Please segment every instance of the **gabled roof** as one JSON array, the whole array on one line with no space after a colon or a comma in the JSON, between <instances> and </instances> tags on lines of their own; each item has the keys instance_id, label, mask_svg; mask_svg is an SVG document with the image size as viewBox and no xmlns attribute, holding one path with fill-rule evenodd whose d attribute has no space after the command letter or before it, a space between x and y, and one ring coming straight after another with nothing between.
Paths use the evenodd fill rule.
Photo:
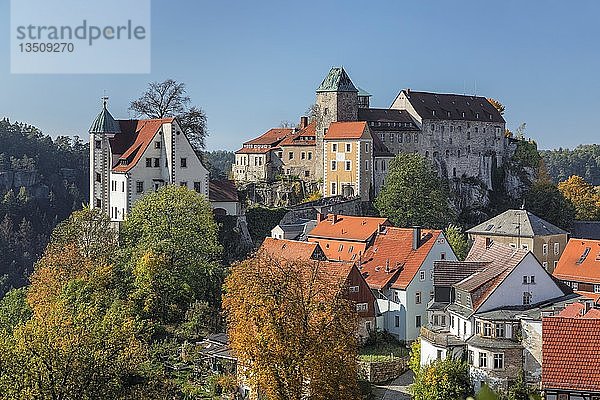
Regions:
<instances>
[{"instance_id":1,"label":"gabled roof","mask_svg":"<svg viewBox=\"0 0 600 400\"><path fill-rule=\"evenodd\" d=\"M594 318L578 318L548 317L543 319L542 326L542 389L557 389L600 392L600 343L600 319Z\"/></svg>"},{"instance_id":2,"label":"gabled roof","mask_svg":"<svg viewBox=\"0 0 600 400\"><path fill-rule=\"evenodd\" d=\"M319 222L315 228L308 233L308 238L321 238L337 240L356 241L366 241L374 235L378 231L380 227L390 225L388 218L370 217L363 217L340 215L330 214L326 218Z\"/></svg>"},{"instance_id":3,"label":"gabled roof","mask_svg":"<svg viewBox=\"0 0 600 400\"><path fill-rule=\"evenodd\" d=\"M318 258L322 251L320 248L318 243L314 242L304 242L282 239L278 239L267 237L263 242L258 252L264 252L270 255L271 257L280 258L287 260L308 260Z\"/></svg>"},{"instance_id":4,"label":"gabled roof","mask_svg":"<svg viewBox=\"0 0 600 400\"><path fill-rule=\"evenodd\" d=\"M111 115L107 108L107 104L106 99L103 103L103 108L97 116L93 122L89 130L89 133L105 133L116 134L121 132L120 127L116 120Z\"/></svg>"},{"instance_id":5,"label":"gabled roof","mask_svg":"<svg viewBox=\"0 0 600 400\"><path fill-rule=\"evenodd\" d=\"M358 92L358 91L347 74L343 67L333 67L323 81L316 91L317 93L322 92Z\"/></svg>"},{"instance_id":6,"label":"gabled roof","mask_svg":"<svg viewBox=\"0 0 600 400\"><path fill-rule=\"evenodd\" d=\"M574 303L567 305L558 315L558 316L568 318L577 318L583 316L585 312L585 305L581 303Z\"/></svg>"},{"instance_id":7,"label":"gabled roof","mask_svg":"<svg viewBox=\"0 0 600 400\"><path fill-rule=\"evenodd\" d=\"M127 172L134 167L142 156L144 152L150 144L163 124L169 123L173 123L174 118L164 118L162 119L131 120L119 121L122 133L116 135L111 141L111 149L113 149L113 155L118 155L122 151L115 166L112 171L119 172Z\"/></svg>"},{"instance_id":8,"label":"gabled roof","mask_svg":"<svg viewBox=\"0 0 600 400\"><path fill-rule=\"evenodd\" d=\"M211 180L209 183L209 200L212 202L237 202L239 201L237 189L233 181L227 180Z\"/></svg>"},{"instance_id":9,"label":"gabled roof","mask_svg":"<svg viewBox=\"0 0 600 400\"><path fill-rule=\"evenodd\" d=\"M566 246L556 267L553 274L556 278L561 280L600 284L600 240L570 239Z\"/></svg>"},{"instance_id":10,"label":"gabled roof","mask_svg":"<svg viewBox=\"0 0 600 400\"><path fill-rule=\"evenodd\" d=\"M434 262L434 277L433 282L434 286L444 286L449 287L459 282L477 272L485 268L491 262L487 261L460 261L438 260Z\"/></svg>"},{"instance_id":11,"label":"gabled roof","mask_svg":"<svg viewBox=\"0 0 600 400\"><path fill-rule=\"evenodd\" d=\"M402 92L422 119L486 121L491 122L504 123L505 120L495 107L484 97L465 95L422 92L405 89Z\"/></svg>"},{"instance_id":12,"label":"gabled roof","mask_svg":"<svg viewBox=\"0 0 600 400\"><path fill-rule=\"evenodd\" d=\"M379 135L371 135L373 142L373 155L376 157L387 157L391 158L395 157L395 153L394 155L381 140L378 136Z\"/></svg>"},{"instance_id":13,"label":"gabled roof","mask_svg":"<svg viewBox=\"0 0 600 400\"><path fill-rule=\"evenodd\" d=\"M324 137L325 140L338 139L361 139L364 135L368 124L364 121L356 121L352 122L335 122L331 123L329 127L327 132Z\"/></svg>"},{"instance_id":14,"label":"gabled roof","mask_svg":"<svg viewBox=\"0 0 600 400\"><path fill-rule=\"evenodd\" d=\"M294 133L289 135L282 140L279 144L279 146L316 146L316 121L313 121L304 128Z\"/></svg>"},{"instance_id":15,"label":"gabled roof","mask_svg":"<svg viewBox=\"0 0 600 400\"><path fill-rule=\"evenodd\" d=\"M369 247L362 258L360 269L367 282L371 288L380 289L384 288L388 285L393 288L404 289L408 286L423 263L441 234L441 230L422 230L419 248L412 250L414 229L410 228L387 227L376 236L373 245Z\"/></svg>"},{"instance_id":16,"label":"gabled roof","mask_svg":"<svg viewBox=\"0 0 600 400\"><path fill-rule=\"evenodd\" d=\"M529 237L540 236L567 234L567 232L525 210L508 210L468 230L467 233L476 234L488 235Z\"/></svg>"},{"instance_id":17,"label":"gabled roof","mask_svg":"<svg viewBox=\"0 0 600 400\"><path fill-rule=\"evenodd\" d=\"M236 154L247 153L267 153L279 144L283 139L295 131L291 128L272 128L258 137L245 142L240 150L236 151Z\"/></svg>"}]
</instances>

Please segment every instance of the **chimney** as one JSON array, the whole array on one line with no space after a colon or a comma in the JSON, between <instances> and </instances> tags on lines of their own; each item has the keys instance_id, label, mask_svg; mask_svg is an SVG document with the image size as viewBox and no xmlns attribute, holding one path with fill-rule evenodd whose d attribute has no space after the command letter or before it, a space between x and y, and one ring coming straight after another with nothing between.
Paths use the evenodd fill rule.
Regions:
<instances>
[{"instance_id":1,"label":"chimney","mask_svg":"<svg viewBox=\"0 0 600 400\"><path fill-rule=\"evenodd\" d=\"M322 213L321 212L317 212L317 221L318 223L323 221L325 219L325 215Z\"/></svg>"},{"instance_id":2,"label":"chimney","mask_svg":"<svg viewBox=\"0 0 600 400\"><path fill-rule=\"evenodd\" d=\"M338 222L338 218L337 214L333 213L332 216L332 225L333 225Z\"/></svg>"},{"instance_id":3,"label":"chimney","mask_svg":"<svg viewBox=\"0 0 600 400\"><path fill-rule=\"evenodd\" d=\"M421 240L421 227L419 226L414 226L413 229L413 235L412 248L413 250L417 250L419 248Z\"/></svg>"},{"instance_id":4,"label":"chimney","mask_svg":"<svg viewBox=\"0 0 600 400\"><path fill-rule=\"evenodd\" d=\"M493 240L491 238L487 237L485 239L485 243L486 249L489 249L491 246L493 242Z\"/></svg>"},{"instance_id":5,"label":"chimney","mask_svg":"<svg viewBox=\"0 0 600 400\"><path fill-rule=\"evenodd\" d=\"M300 123L299 128L302 129L306 128L308 125L308 117L306 116L302 116L300 119Z\"/></svg>"}]
</instances>

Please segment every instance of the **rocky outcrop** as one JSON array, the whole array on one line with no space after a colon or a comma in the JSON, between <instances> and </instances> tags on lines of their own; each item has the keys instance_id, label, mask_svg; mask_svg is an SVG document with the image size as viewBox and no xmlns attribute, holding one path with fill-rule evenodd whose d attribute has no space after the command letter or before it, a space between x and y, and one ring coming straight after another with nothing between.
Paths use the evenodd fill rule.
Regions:
<instances>
[{"instance_id":1,"label":"rocky outcrop","mask_svg":"<svg viewBox=\"0 0 600 400\"><path fill-rule=\"evenodd\" d=\"M16 170L18 171L0 171L0 193L4 193L12 189L13 191L18 192L21 187L25 187L29 196L36 198L47 198L50 190L48 186L42 182L42 178L36 170L30 171Z\"/></svg>"}]
</instances>

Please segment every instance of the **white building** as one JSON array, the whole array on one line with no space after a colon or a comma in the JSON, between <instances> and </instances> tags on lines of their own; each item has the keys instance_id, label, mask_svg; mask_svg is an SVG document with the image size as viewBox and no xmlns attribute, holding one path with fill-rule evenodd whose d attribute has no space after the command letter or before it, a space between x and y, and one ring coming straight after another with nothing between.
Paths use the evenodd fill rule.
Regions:
<instances>
[{"instance_id":1,"label":"white building","mask_svg":"<svg viewBox=\"0 0 600 400\"><path fill-rule=\"evenodd\" d=\"M90 127L90 206L104 210L113 221L122 221L130 210L134 202L146 193L154 191L163 186L170 184L176 184L190 188L209 197L209 174L194 151L176 118L137 120L115 120L108 111L105 98L102 109Z\"/></svg>"}]
</instances>

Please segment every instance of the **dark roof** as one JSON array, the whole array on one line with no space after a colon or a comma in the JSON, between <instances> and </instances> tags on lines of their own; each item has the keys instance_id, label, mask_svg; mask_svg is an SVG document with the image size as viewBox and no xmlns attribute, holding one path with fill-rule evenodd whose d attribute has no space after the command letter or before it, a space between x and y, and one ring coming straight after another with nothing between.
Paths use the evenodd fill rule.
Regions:
<instances>
[{"instance_id":1,"label":"dark roof","mask_svg":"<svg viewBox=\"0 0 600 400\"><path fill-rule=\"evenodd\" d=\"M571 238L587 239L596 240L600 240L600 221L574 221L572 225L571 234Z\"/></svg>"},{"instance_id":2,"label":"dark roof","mask_svg":"<svg viewBox=\"0 0 600 400\"><path fill-rule=\"evenodd\" d=\"M410 90L404 90L402 91L418 114L424 119L486 121L491 122L504 123L505 120L495 107L484 97L465 95L421 92Z\"/></svg>"},{"instance_id":3,"label":"dark roof","mask_svg":"<svg viewBox=\"0 0 600 400\"><path fill-rule=\"evenodd\" d=\"M120 133L120 126L115 120L107 109L107 104L106 99L103 104L103 108L97 116L93 122L89 130L90 133L111 133L113 134Z\"/></svg>"},{"instance_id":4,"label":"dark roof","mask_svg":"<svg viewBox=\"0 0 600 400\"><path fill-rule=\"evenodd\" d=\"M468 230L467 233L489 235L528 237L567 234L567 232L558 227L527 211L519 209L520 210L508 210Z\"/></svg>"},{"instance_id":5,"label":"dark roof","mask_svg":"<svg viewBox=\"0 0 600 400\"><path fill-rule=\"evenodd\" d=\"M212 202L237 202L239 201L237 189L233 181L227 180L211 180L209 183L209 200Z\"/></svg>"},{"instance_id":6,"label":"dark roof","mask_svg":"<svg viewBox=\"0 0 600 400\"><path fill-rule=\"evenodd\" d=\"M343 67L333 67L323 81L317 90L317 92L358 92L358 91L347 74Z\"/></svg>"},{"instance_id":7,"label":"dark roof","mask_svg":"<svg viewBox=\"0 0 600 400\"><path fill-rule=\"evenodd\" d=\"M487 261L457 261L439 260L434 262L433 281L435 286L450 286L485 268L490 263Z\"/></svg>"},{"instance_id":8,"label":"dark roof","mask_svg":"<svg viewBox=\"0 0 600 400\"><path fill-rule=\"evenodd\" d=\"M371 108L358 108L358 120L369 122L369 126L372 130L379 131L383 131L392 130L396 131L401 130L419 130L418 126L415 123L409 113L405 110ZM382 124L371 124L371 122L379 122ZM394 126L393 123L397 123L401 126ZM410 124L409 127L405 125ZM387 123L392 123L391 125Z\"/></svg>"},{"instance_id":9,"label":"dark roof","mask_svg":"<svg viewBox=\"0 0 600 400\"><path fill-rule=\"evenodd\" d=\"M375 157L395 157L395 156L385 145L381 140L377 134L373 134L371 135L373 142L373 153Z\"/></svg>"},{"instance_id":10,"label":"dark roof","mask_svg":"<svg viewBox=\"0 0 600 400\"><path fill-rule=\"evenodd\" d=\"M478 335L473 335L466 341L468 345L478 348L483 349L506 349L521 348L523 347L519 342L508 339L488 338L482 337Z\"/></svg>"}]
</instances>

